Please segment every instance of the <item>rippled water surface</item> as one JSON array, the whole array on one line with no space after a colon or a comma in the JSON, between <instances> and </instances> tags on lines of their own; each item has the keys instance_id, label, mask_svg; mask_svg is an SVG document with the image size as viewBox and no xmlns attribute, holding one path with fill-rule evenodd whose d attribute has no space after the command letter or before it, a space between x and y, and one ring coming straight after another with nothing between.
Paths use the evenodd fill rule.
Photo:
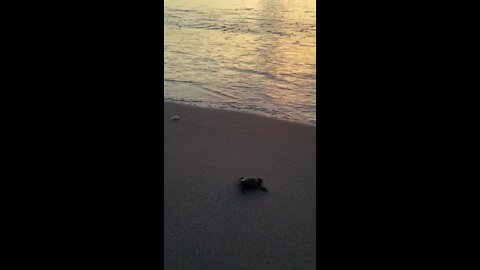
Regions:
<instances>
[{"instance_id":1,"label":"rippled water surface","mask_svg":"<svg viewBox=\"0 0 480 270\"><path fill-rule=\"evenodd\" d=\"M164 100L183 102L208 107L234 109L261 113L280 118L316 124L316 5L314 0L166 0L164 7Z\"/></svg>"}]
</instances>

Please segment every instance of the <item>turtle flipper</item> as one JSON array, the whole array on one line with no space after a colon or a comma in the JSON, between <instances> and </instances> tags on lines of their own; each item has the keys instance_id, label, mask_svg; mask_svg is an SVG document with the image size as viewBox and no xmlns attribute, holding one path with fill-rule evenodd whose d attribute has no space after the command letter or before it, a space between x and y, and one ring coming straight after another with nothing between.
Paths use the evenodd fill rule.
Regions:
<instances>
[{"instance_id":1,"label":"turtle flipper","mask_svg":"<svg viewBox=\"0 0 480 270\"><path fill-rule=\"evenodd\" d=\"M265 187L261 186L259 188L263 191L267 193L268 193L268 191Z\"/></svg>"}]
</instances>

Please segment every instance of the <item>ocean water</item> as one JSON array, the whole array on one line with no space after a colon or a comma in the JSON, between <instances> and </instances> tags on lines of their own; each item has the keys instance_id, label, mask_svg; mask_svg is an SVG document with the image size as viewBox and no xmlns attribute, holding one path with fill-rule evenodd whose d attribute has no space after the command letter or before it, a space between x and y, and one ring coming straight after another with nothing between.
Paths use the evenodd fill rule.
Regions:
<instances>
[{"instance_id":1,"label":"ocean water","mask_svg":"<svg viewBox=\"0 0 480 270\"><path fill-rule=\"evenodd\" d=\"M166 0L164 6L164 100L206 107L238 110L258 113L277 118L286 119L316 125L316 1L310 0Z\"/></svg>"}]
</instances>

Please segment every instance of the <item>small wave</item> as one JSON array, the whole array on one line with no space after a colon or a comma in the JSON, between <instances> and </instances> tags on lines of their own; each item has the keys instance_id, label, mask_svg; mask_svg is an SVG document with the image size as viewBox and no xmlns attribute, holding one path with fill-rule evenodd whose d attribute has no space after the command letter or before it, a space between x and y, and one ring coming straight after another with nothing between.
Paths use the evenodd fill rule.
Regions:
<instances>
[{"instance_id":1,"label":"small wave","mask_svg":"<svg viewBox=\"0 0 480 270\"><path fill-rule=\"evenodd\" d=\"M237 100L241 99L237 97L230 94L228 94L224 92L216 90L211 89L207 87L204 87L203 85L202 89L211 93L221 96Z\"/></svg>"},{"instance_id":2,"label":"small wave","mask_svg":"<svg viewBox=\"0 0 480 270\"><path fill-rule=\"evenodd\" d=\"M255 74L262 75L268 78L272 79L276 79L276 77L274 74L267 72L259 71L257 70L247 69L232 67L228 67L227 69L234 71L245 73Z\"/></svg>"},{"instance_id":3,"label":"small wave","mask_svg":"<svg viewBox=\"0 0 480 270\"><path fill-rule=\"evenodd\" d=\"M172 79L165 79L164 77L164 82L168 82L181 83L198 84L200 83L198 82L184 80Z\"/></svg>"}]
</instances>

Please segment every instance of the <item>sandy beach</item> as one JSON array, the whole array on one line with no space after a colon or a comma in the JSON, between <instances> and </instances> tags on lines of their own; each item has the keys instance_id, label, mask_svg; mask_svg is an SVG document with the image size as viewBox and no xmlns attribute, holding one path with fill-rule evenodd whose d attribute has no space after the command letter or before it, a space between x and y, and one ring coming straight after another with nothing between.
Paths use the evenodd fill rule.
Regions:
<instances>
[{"instance_id":1,"label":"sandy beach","mask_svg":"<svg viewBox=\"0 0 480 270\"><path fill-rule=\"evenodd\" d=\"M316 265L316 127L264 117L252 114L198 108L165 102L164 117L164 269L315 269ZM261 176L269 193L255 190L241 193L238 179L243 176ZM179 115L182 119L177 122L169 120L174 115Z\"/></svg>"}]
</instances>

